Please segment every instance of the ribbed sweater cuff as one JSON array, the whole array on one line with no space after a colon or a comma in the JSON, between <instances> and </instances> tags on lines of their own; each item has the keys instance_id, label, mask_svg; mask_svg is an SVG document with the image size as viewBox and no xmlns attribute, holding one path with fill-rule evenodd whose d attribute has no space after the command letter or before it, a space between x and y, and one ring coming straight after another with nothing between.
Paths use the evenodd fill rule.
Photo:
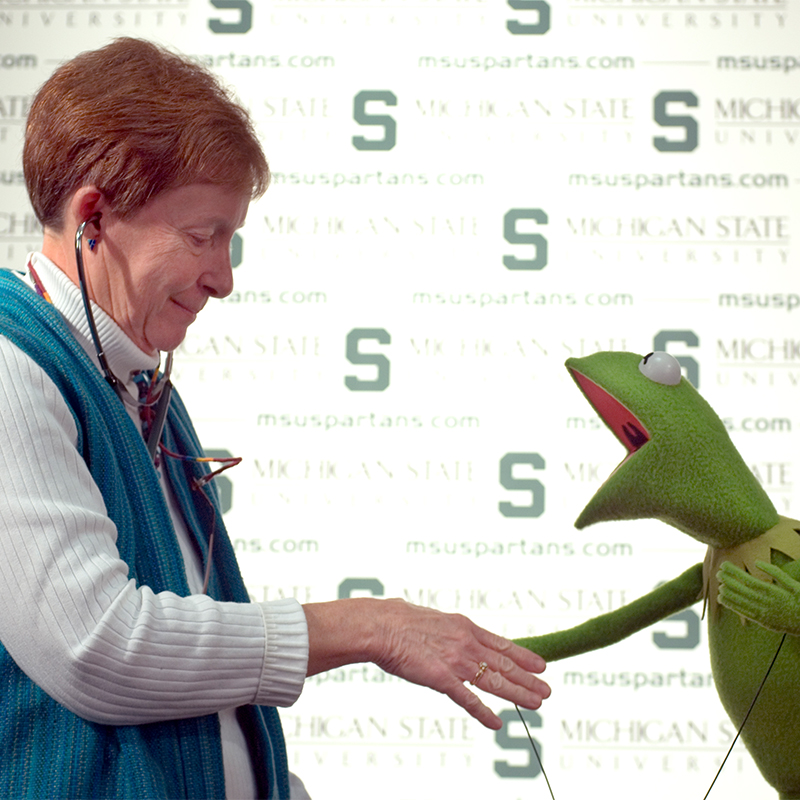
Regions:
<instances>
[{"instance_id":1,"label":"ribbed sweater cuff","mask_svg":"<svg viewBox=\"0 0 800 800\"><path fill-rule=\"evenodd\" d=\"M301 605L296 599L288 599L259 603L264 618L266 641L264 668L255 700L255 704L283 707L291 706L301 693L306 675L308 660L308 633L306 619Z\"/></svg>"}]
</instances>

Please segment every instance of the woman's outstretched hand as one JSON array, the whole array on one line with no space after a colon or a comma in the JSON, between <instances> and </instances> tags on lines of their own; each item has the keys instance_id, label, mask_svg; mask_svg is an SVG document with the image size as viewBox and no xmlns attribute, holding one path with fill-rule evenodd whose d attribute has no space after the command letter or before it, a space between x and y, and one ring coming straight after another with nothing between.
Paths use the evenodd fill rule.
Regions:
<instances>
[{"instance_id":1,"label":"woman's outstretched hand","mask_svg":"<svg viewBox=\"0 0 800 800\"><path fill-rule=\"evenodd\" d=\"M537 709L550 694L550 687L536 675L545 669L545 662L541 657L476 625L463 615L446 613L414 605L398 599L354 598L304 606L309 630L309 675L353 663L372 662L389 673L445 694L485 726L497 730L503 723L476 695L471 685L527 709Z\"/></svg>"}]
</instances>

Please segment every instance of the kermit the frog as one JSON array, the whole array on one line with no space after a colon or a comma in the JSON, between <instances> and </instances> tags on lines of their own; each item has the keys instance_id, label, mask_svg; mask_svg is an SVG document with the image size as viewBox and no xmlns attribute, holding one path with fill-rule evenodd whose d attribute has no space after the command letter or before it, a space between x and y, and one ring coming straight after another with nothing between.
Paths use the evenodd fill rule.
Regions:
<instances>
[{"instance_id":1,"label":"kermit the frog","mask_svg":"<svg viewBox=\"0 0 800 800\"><path fill-rule=\"evenodd\" d=\"M712 672L721 702L738 730L779 647L778 656L740 735L767 782L786 800L800 800L800 522L780 516L731 441L723 422L682 374L678 360L663 352L644 356L622 352L600 352L587 357L568 359L566 367L592 406L629 452L579 515L575 527L582 528L600 521L651 518L660 519L709 546L704 561L634 602L568 630L515 641L552 661L600 648L620 640L703 599L706 611Z\"/></svg>"}]
</instances>

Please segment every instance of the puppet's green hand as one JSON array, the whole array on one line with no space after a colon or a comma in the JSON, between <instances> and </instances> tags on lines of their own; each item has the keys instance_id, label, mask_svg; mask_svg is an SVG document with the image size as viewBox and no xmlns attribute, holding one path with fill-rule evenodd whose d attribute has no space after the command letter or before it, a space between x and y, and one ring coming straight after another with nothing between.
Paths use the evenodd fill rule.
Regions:
<instances>
[{"instance_id":1,"label":"puppet's green hand","mask_svg":"<svg viewBox=\"0 0 800 800\"><path fill-rule=\"evenodd\" d=\"M756 561L756 566L774 579L776 583L768 583L755 577L727 562L723 563L717 575L720 584L718 602L730 610L756 622L766 628L778 632L785 632L795 635L800 634L800 583L777 566L761 561Z\"/></svg>"}]
</instances>

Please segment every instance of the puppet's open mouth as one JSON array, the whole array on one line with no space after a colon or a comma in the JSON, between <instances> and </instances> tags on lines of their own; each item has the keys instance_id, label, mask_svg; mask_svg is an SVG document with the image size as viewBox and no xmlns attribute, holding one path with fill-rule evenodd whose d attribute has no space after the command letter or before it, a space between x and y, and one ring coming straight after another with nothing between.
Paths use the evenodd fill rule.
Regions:
<instances>
[{"instance_id":1,"label":"puppet's open mouth","mask_svg":"<svg viewBox=\"0 0 800 800\"><path fill-rule=\"evenodd\" d=\"M570 369L570 373L590 403L619 440L627 449L629 454L634 453L650 440L649 434L642 424L626 407L598 385L574 369Z\"/></svg>"}]
</instances>

